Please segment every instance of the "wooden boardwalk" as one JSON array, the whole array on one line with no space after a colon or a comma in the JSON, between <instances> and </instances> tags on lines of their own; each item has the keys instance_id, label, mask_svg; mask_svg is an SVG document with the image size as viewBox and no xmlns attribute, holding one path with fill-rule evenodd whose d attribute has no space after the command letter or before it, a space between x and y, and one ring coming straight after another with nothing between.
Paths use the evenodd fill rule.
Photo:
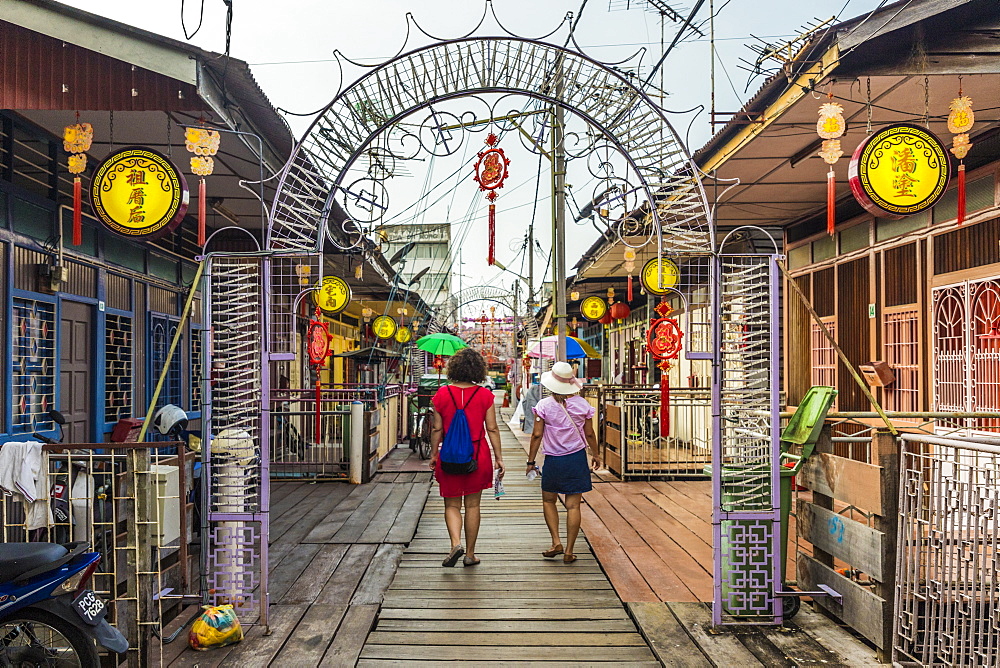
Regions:
<instances>
[{"instance_id":1,"label":"wooden boardwalk","mask_svg":"<svg viewBox=\"0 0 1000 668\"><path fill-rule=\"evenodd\" d=\"M384 666L436 665L547 666L655 666L659 664L581 535L577 545L578 562L571 564L541 558L540 552L549 547L550 537L542 519L539 482L528 483L522 472L523 457L516 439L504 428L502 434L509 471L505 495L498 501L490 494L482 500L482 527L476 553L483 562L475 567L442 568L441 561L450 546L443 518L443 502L434 490L426 505L414 539L403 553L397 575L386 592L376 626L361 652L359 665Z\"/></svg>"},{"instance_id":2,"label":"wooden boardwalk","mask_svg":"<svg viewBox=\"0 0 1000 668\"><path fill-rule=\"evenodd\" d=\"M246 637L241 644L199 653L187 648L186 632L162 649L154 643L152 663L158 666L212 668L219 666L250 667L353 666L381 606L383 593L394 576L405 544L411 542L431 484L429 471L377 475L375 482L357 486L341 483L273 482L271 513L270 616L271 634L265 637L263 628L244 618ZM193 614L193 606L166 628L168 634Z\"/></svg>"}]
</instances>

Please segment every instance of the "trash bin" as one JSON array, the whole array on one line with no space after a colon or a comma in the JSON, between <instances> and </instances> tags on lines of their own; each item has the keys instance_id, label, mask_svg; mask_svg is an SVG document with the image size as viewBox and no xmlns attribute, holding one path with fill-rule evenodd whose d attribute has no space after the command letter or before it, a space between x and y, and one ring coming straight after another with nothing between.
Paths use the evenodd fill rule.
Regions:
<instances>
[{"instance_id":1,"label":"trash bin","mask_svg":"<svg viewBox=\"0 0 1000 668\"><path fill-rule=\"evenodd\" d=\"M780 521L780 569L782 590L786 579L788 529L792 492L792 480L812 453L828 412L838 392L833 387L813 386L806 394L781 434L780 441L782 465L779 475ZM770 470L759 467L724 466L722 472L723 492L721 502L723 512L766 510L771 507ZM726 609L726 615L747 616L755 607L748 598L759 595L761 589L760 580L768 578L768 574L749 561L734 564L724 543L722 557L723 601L740 601L732 610ZM754 532L755 520L725 520L722 524L723 541L732 533L733 524L745 526L744 536L751 537ZM799 609L798 597L785 597L783 601L783 616L790 619ZM788 452L791 445L801 445L801 455ZM733 577L735 569L743 569L743 577ZM711 465L704 467L704 474L712 476L712 468Z\"/></svg>"}]
</instances>

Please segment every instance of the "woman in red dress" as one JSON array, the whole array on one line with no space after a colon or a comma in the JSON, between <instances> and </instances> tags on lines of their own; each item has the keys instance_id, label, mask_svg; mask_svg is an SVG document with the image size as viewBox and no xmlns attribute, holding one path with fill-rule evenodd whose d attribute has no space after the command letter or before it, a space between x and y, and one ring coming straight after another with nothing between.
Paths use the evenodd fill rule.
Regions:
<instances>
[{"instance_id":1,"label":"woman in red dress","mask_svg":"<svg viewBox=\"0 0 1000 668\"><path fill-rule=\"evenodd\" d=\"M504 471L499 429L497 424L493 393L478 384L485 381L487 367L482 355L470 348L464 348L451 357L447 366L448 385L441 387L432 399L434 411L431 462L445 505L445 520L451 542L451 550L442 563L446 567L454 566L464 554L463 566L472 566L481 562L475 555L475 547L480 525L480 512L481 492L493 486L493 471L502 479ZM467 474L452 474L442 471L439 460L439 448L458 408L464 408L478 464L476 470ZM465 511L464 524L466 548L460 543L463 525L462 508L464 504Z\"/></svg>"}]
</instances>

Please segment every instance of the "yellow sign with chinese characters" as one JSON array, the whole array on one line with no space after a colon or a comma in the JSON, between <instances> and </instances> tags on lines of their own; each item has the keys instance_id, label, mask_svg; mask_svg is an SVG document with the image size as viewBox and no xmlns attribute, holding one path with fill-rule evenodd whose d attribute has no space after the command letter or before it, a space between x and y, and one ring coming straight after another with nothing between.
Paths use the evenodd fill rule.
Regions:
<instances>
[{"instance_id":1,"label":"yellow sign with chinese characters","mask_svg":"<svg viewBox=\"0 0 1000 668\"><path fill-rule=\"evenodd\" d=\"M397 330L397 325L395 321L392 317L383 315L374 319L371 326L374 333L379 339L388 339L393 338Z\"/></svg>"},{"instance_id":2,"label":"yellow sign with chinese characters","mask_svg":"<svg viewBox=\"0 0 1000 668\"><path fill-rule=\"evenodd\" d=\"M935 205L947 188L951 171L947 148L934 134L922 127L908 124L899 124L879 129L861 143L853 155L849 169L850 186L855 197L866 210L879 217L897 218L922 212Z\"/></svg>"},{"instance_id":3,"label":"yellow sign with chinese characters","mask_svg":"<svg viewBox=\"0 0 1000 668\"><path fill-rule=\"evenodd\" d=\"M140 147L128 147L112 153L96 167L90 189L90 198L95 215L106 228L120 235L132 238L157 238L175 229L186 213L189 201L188 186L183 175L168 158L153 150Z\"/></svg>"},{"instance_id":4,"label":"yellow sign with chinese characters","mask_svg":"<svg viewBox=\"0 0 1000 668\"><path fill-rule=\"evenodd\" d=\"M395 334L395 340L401 344L405 344L409 342L412 338L412 334L411 330L407 327L399 327Z\"/></svg>"},{"instance_id":5,"label":"yellow sign with chinese characters","mask_svg":"<svg viewBox=\"0 0 1000 668\"><path fill-rule=\"evenodd\" d=\"M678 266L672 260L665 258L653 258L645 263L640 274L641 283L647 292L654 295L665 295L668 291L676 286L679 280L680 272Z\"/></svg>"},{"instance_id":6,"label":"yellow sign with chinese characters","mask_svg":"<svg viewBox=\"0 0 1000 668\"><path fill-rule=\"evenodd\" d=\"M602 298L595 296L589 296L581 302L580 310L584 318L591 321L599 321L607 313L608 307L606 303Z\"/></svg>"},{"instance_id":7,"label":"yellow sign with chinese characters","mask_svg":"<svg viewBox=\"0 0 1000 668\"><path fill-rule=\"evenodd\" d=\"M317 286L313 292L314 301L319 308L329 314L335 314L344 310L350 302L352 294L350 286L341 278L333 276L328 276Z\"/></svg>"}]
</instances>

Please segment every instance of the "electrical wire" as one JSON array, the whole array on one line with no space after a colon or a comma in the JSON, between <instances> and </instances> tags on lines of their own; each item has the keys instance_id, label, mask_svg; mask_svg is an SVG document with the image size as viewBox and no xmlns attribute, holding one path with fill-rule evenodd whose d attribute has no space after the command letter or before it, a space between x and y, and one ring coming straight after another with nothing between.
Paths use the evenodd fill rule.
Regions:
<instances>
[{"instance_id":1,"label":"electrical wire","mask_svg":"<svg viewBox=\"0 0 1000 668\"><path fill-rule=\"evenodd\" d=\"M189 34L186 27L185 18L185 0L181 0L180 16L182 29L184 35L187 40L190 40L194 38L200 30L203 24L205 0L201 0L199 14L199 19L198 24L194 31Z\"/></svg>"}]
</instances>

